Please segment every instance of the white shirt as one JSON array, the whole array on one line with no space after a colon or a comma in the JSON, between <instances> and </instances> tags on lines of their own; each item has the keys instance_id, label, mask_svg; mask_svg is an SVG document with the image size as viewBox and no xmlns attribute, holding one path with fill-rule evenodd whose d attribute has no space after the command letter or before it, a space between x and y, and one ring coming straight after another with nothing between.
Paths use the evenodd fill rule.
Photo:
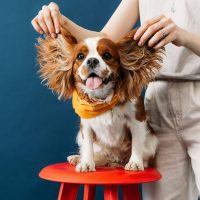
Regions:
<instances>
[{"instance_id":1,"label":"white shirt","mask_svg":"<svg viewBox=\"0 0 200 200\"><path fill-rule=\"evenodd\" d=\"M140 18L141 24L145 21L153 17L163 14L170 18L180 27L186 29L195 33L200 34L200 0L139 0ZM184 47L177 47L171 43L165 46L166 54L164 57L164 61L163 66L160 71L157 77L162 78L172 78L179 79L196 80L200 80L200 57L196 55L188 49Z\"/></svg>"}]
</instances>

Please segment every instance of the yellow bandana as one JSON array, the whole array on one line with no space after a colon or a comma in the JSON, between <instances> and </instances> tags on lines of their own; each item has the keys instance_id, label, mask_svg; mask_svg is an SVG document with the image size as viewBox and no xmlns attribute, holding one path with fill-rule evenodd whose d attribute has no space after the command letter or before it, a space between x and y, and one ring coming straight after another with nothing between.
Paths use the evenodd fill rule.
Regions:
<instances>
[{"instance_id":1,"label":"yellow bandana","mask_svg":"<svg viewBox=\"0 0 200 200\"><path fill-rule=\"evenodd\" d=\"M75 91L73 92L72 103L73 107L76 113L82 118L89 119L89 118L93 118L113 108L119 101L119 100L118 96L114 96L111 101L112 102L106 103L97 102L93 103L90 103L85 100L78 95L77 91Z\"/></svg>"}]
</instances>

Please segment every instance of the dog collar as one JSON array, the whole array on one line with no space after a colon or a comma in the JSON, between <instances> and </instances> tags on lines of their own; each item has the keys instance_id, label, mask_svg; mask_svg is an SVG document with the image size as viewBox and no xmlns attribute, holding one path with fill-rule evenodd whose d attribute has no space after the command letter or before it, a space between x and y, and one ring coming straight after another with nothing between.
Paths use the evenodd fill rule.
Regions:
<instances>
[{"instance_id":1,"label":"dog collar","mask_svg":"<svg viewBox=\"0 0 200 200\"><path fill-rule=\"evenodd\" d=\"M119 102L119 98L117 95L113 96L112 100L108 103L102 102L104 103L98 102L93 102L91 103L87 101L80 96L77 91L75 91L73 92L72 101L72 105L75 111L79 116L79 117L87 119L96 117L102 114L111 109Z\"/></svg>"}]
</instances>

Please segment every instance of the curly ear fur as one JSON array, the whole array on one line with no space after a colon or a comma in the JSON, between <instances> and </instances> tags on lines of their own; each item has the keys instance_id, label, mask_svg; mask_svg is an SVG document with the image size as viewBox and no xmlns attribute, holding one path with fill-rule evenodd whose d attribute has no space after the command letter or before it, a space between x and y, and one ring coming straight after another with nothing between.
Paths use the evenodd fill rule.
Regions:
<instances>
[{"instance_id":1,"label":"curly ear fur","mask_svg":"<svg viewBox=\"0 0 200 200\"><path fill-rule=\"evenodd\" d=\"M122 101L129 99L129 100L134 98L140 96L142 88L145 86L153 79L155 74L161 66L163 49L157 50L151 48L146 45L142 47L138 47L138 42L133 39L134 33L135 35L136 30L133 30L130 32L117 43L120 59L120 61L122 69L122 75L121 82L118 89L119 93L119 97L120 97Z\"/></svg>"},{"instance_id":2,"label":"curly ear fur","mask_svg":"<svg viewBox=\"0 0 200 200\"><path fill-rule=\"evenodd\" d=\"M74 85L72 75L72 67L73 63L72 59L73 51L74 47L77 42L75 38L66 30L65 31L62 27L61 32L61 34L58 34L57 38L54 39L47 35L44 39L40 38L38 39L37 50L38 54L37 59L40 66L40 70L39 71L40 76L49 88L57 93L59 99L63 98L66 99L70 98L74 89Z\"/></svg>"}]
</instances>

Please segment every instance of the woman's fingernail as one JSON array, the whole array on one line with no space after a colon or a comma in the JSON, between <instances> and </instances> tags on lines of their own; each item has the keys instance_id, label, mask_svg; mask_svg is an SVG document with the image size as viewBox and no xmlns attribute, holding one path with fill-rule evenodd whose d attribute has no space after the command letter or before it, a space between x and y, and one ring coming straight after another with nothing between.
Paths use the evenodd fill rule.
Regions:
<instances>
[{"instance_id":1,"label":"woman's fingernail","mask_svg":"<svg viewBox=\"0 0 200 200\"><path fill-rule=\"evenodd\" d=\"M56 33L58 34L60 32L58 28L56 28Z\"/></svg>"},{"instance_id":2,"label":"woman's fingernail","mask_svg":"<svg viewBox=\"0 0 200 200\"><path fill-rule=\"evenodd\" d=\"M44 34L43 33L42 29L41 31L39 31L40 34Z\"/></svg>"},{"instance_id":3,"label":"woman's fingernail","mask_svg":"<svg viewBox=\"0 0 200 200\"><path fill-rule=\"evenodd\" d=\"M137 40L138 35L134 35L134 40Z\"/></svg>"},{"instance_id":4,"label":"woman's fingernail","mask_svg":"<svg viewBox=\"0 0 200 200\"><path fill-rule=\"evenodd\" d=\"M54 38L56 37L56 34L55 33L51 33L51 37Z\"/></svg>"},{"instance_id":5,"label":"woman's fingernail","mask_svg":"<svg viewBox=\"0 0 200 200\"><path fill-rule=\"evenodd\" d=\"M139 42L138 45L141 46L143 45L142 42Z\"/></svg>"}]
</instances>

